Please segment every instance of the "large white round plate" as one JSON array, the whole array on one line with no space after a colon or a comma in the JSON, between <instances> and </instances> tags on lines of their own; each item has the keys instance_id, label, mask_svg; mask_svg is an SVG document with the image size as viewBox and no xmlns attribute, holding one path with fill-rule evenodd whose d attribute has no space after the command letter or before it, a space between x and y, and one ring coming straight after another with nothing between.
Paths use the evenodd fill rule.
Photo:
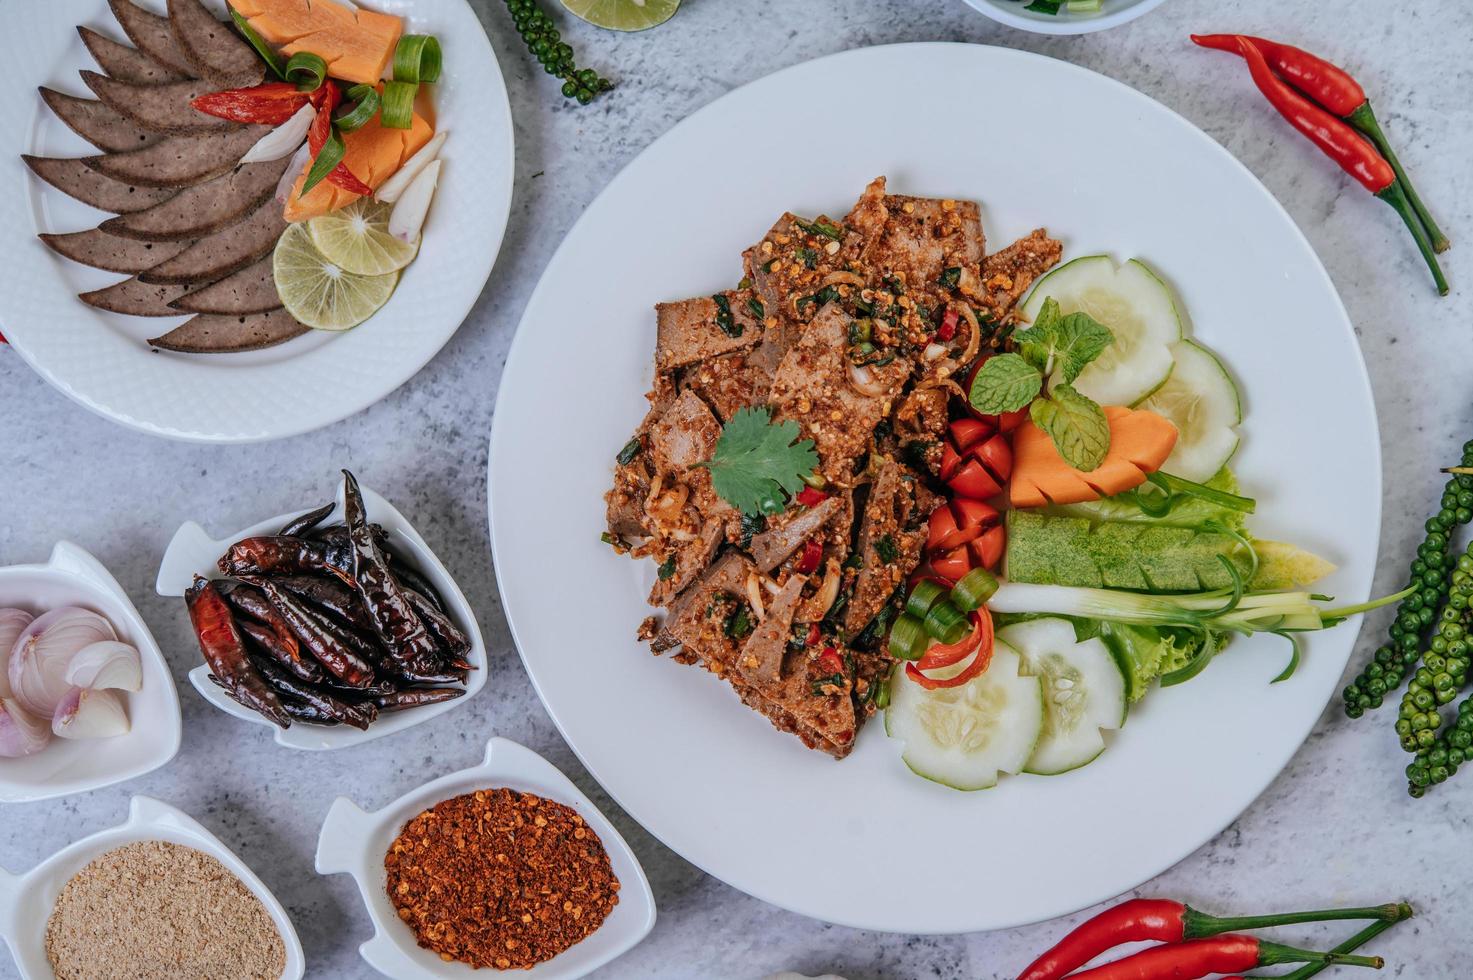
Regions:
<instances>
[{"instance_id":1,"label":"large white round plate","mask_svg":"<svg viewBox=\"0 0 1473 980\"><path fill-rule=\"evenodd\" d=\"M1275 777L1308 733L1345 667L1357 624L1308 638L1303 665L1289 682L1269 686L1290 652L1275 636L1240 641L1192 683L1149 695L1098 762L1067 776L1006 778L994 791L961 794L909 774L877 719L861 732L855 753L839 764L773 729L710 674L654 657L634 637L654 570L615 556L599 539L614 456L642 416L652 372L655 301L709 294L739 279L739 251L760 237L783 210L841 215L871 177L888 173L894 192L980 199L992 249L1042 224L1065 240L1067 256L1103 251L1147 259L1179 290L1196 336L1220 351L1244 385L1247 425L1236 467L1260 505L1253 525L1264 538L1288 538L1336 559L1341 569L1323 587L1348 602L1365 598L1372 574L1380 515L1378 432L1366 373L1344 310L1319 261L1285 212L1247 170L1191 124L1132 89L1063 62L1001 48L939 44L868 48L801 65L744 87L688 118L631 163L586 212L551 262L528 306L502 380L489 464L491 534L505 608L526 667L555 722L591 773L631 815L676 852L731 885L774 904L842 925L896 931L945 933L1006 927L1068 913L1129 889L1177 862L1230 823ZM992 121L986 106L1006 103L1006 125Z\"/></svg>"},{"instance_id":2,"label":"large white round plate","mask_svg":"<svg viewBox=\"0 0 1473 980\"><path fill-rule=\"evenodd\" d=\"M135 429L184 441L255 442L292 435L335 422L380 400L416 373L448 341L470 310L490 274L509 215L513 175L513 135L509 105L500 69L484 31L466 0L377 0L371 8L406 17L408 31L436 34L443 45L445 70L434 91L438 126L451 134L443 154L445 164L419 256L405 271L391 301L361 326L345 333L313 332L271 349L238 354L192 355L151 350L144 341L171 328L185 318L137 318L97 311L75 296L126 277L75 264L52 253L35 235L89 229L108 216L70 198L31 175L19 155L82 156L95 152L49 111L35 90L38 84L90 98L75 72L96 67L74 28L79 23L124 41L105 0L27 4L23 25L0 33L0 55L12 83L0 96L0 205L0 331L42 377L85 407ZM143 6L162 12L165 0L140 0ZM224 0L206 0L224 16Z\"/></svg>"}]
</instances>

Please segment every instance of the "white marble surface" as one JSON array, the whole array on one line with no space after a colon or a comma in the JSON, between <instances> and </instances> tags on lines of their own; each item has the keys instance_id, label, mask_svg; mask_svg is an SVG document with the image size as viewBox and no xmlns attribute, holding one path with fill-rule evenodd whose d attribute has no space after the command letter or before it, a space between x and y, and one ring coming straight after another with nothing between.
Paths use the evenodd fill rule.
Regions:
<instances>
[{"instance_id":1,"label":"white marble surface","mask_svg":"<svg viewBox=\"0 0 1473 980\"><path fill-rule=\"evenodd\" d=\"M639 853L656 892L661 918L647 942L603 971L607 977L758 977L783 967L866 980L1009 977L1070 924L1064 920L992 935L913 937L848 931L783 912L740 894L682 861L617 811L560 740L522 673L501 615L486 542L484 464L497 380L522 306L558 240L612 174L673 123L733 87L799 61L848 48L899 41L962 40L1024 48L1082 64L1133 85L1189 118L1240 157L1285 204L1318 250L1358 326L1381 414L1386 502L1378 592L1397 588L1445 465L1473 430L1466 365L1473 359L1473 173L1473 68L1473 7L1439 0L1256 3L1249 0L1172 0L1134 24L1100 34L1056 41L1001 28L956 0L689 0L674 21L647 35L613 36L563 18L566 34L586 60L619 79L618 91L588 109L565 104L521 48L499 0L474 0L506 70L517 126L517 196L500 262L466 325L426 370L382 403L329 429L269 445L217 448L165 443L92 417L40 382L10 350L0 353L0 564L42 559L63 536L87 546L115 572L154 628L180 681L186 729L183 751L167 769L117 788L57 802L0 808L0 865L22 871L76 838L122 819L130 793L154 794L189 811L240 852L289 908L307 949L312 977L367 976L355 950L370 930L349 880L317 877L310 867L319 820L338 793L377 807L425 779L475 762L489 733L513 737L546 754L606 808ZM291 752L204 704L182 680L197 657L180 607L151 593L158 557L182 515L198 515L219 531L325 496L344 464L390 495L443 557L477 608L493 659L489 687L467 708L395 737L326 756ZM1218 838L1142 890L1224 913L1411 898L1422 914L1378 943L1397 978L1473 977L1464 889L1473 878L1473 783L1467 775L1418 802L1407 799L1389 709L1351 724L1332 703L1308 742L1266 794ZM1190 47L1189 31L1231 29L1280 37L1333 56L1365 82L1406 161L1459 246L1444 258L1454 295L1438 300L1398 221L1287 129L1257 97L1236 60ZM1024 827L1014 842L937 838L919 846L1037 846L1055 860L1089 861L1063 841L1028 841ZM975 114L1007 147L1006 96L979 99ZM1349 931L1287 930L1286 939L1324 947ZM1358 664L1377 640L1380 617L1359 644ZM1251 288L1244 288L1244 319L1253 317ZM0 977L15 976L8 958L0 957Z\"/></svg>"}]
</instances>

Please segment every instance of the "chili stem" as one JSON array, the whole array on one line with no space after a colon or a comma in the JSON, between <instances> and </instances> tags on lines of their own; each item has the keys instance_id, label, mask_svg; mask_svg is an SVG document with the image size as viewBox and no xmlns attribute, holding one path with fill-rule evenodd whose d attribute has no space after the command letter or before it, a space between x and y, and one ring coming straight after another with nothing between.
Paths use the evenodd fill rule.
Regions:
<instances>
[{"instance_id":1,"label":"chili stem","mask_svg":"<svg viewBox=\"0 0 1473 980\"><path fill-rule=\"evenodd\" d=\"M1399 913L1396 919L1383 920L1372 923L1350 938L1333 948L1331 952L1335 954L1347 954L1353 952L1399 922L1412 917L1413 911L1410 905L1402 902L1397 908ZM1281 975L1273 980L1308 980L1329 967L1329 963L1308 963L1289 973ZM1251 975L1243 980L1255 980Z\"/></svg>"},{"instance_id":2,"label":"chili stem","mask_svg":"<svg viewBox=\"0 0 1473 980\"><path fill-rule=\"evenodd\" d=\"M1422 224L1413 212L1399 180L1394 181L1375 195L1389 205L1402 217L1432 273L1439 295L1447 295L1449 288L1436 257L1432 244Z\"/></svg>"},{"instance_id":3,"label":"chili stem","mask_svg":"<svg viewBox=\"0 0 1473 980\"><path fill-rule=\"evenodd\" d=\"M1326 921L1356 919L1374 919L1391 924L1404 918L1403 906L1393 903L1376 906L1319 910L1237 917L1216 917L1189 910L1185 931L1187 939L1227 932L1251 931L1287 925Z\"/></svg>"},{"instance_id":4,"label":"chili stem","mask_svg":"<svg viewBox=\"0 0 1473 980\"><path fill-rule=\"evenodd\" d=\"M1359 966L1374 969L1381 969L1384 965L1384 960L1380 957L1373 957L1345 954L1316 952L1262 940L1258 945L1258 960L1260 966L1266 966L1290 963L1312 963L1328 965Z\"/></svg>"},{"instance_id":5,"label":"chili stem","mask_svg":"<svg viewBox=\"0 0 1473 980\"><path fill-rule=\"evenodd\" d=\"M1438 253L1446 251L1450 246L1450 241L1440 229L1419 197L1379 124L1368 100L1344 118L1371 141L1390 165L1404 189L1409 203L1430 237L1433 249Z\"/></svg>"}]
</instances>

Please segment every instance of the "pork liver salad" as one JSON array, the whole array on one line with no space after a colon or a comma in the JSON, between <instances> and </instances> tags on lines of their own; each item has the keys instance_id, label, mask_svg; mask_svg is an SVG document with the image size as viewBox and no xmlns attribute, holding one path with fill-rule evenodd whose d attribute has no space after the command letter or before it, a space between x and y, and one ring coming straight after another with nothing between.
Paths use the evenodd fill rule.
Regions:
<instances>
[{"instance_id":1,"label":"pork liver salad","mask_svg":"<svg viewBox=\"0 0 1473 980\"><path fill-rule=\"evenodd\" d=\"M1323 608L1324 597L1298 591L1334 569L1329 562L1291 544L1254 539L1245 523L1255 508L1229 468L1243 422L1239 394L1227 368L1208 348L1185 336L1173 295L1146 264L1096 254L1061 263L1063 247L1043 229L990 253L976 202L891 194L881 176L842 218L783 215L742 257L744 275L733 290L657 305L654 376L646 417L616 455L604 540L620 552L655 563L649 604L664 610L638 627L654 652L725 679L743 702L807 745L841 759L852 751L859 728L879 709L914 772L959 789L990 788L1002 773L1058 774L1091 762L1155 680L1166 687L1198 676L1237 633L1278 632L1293 646L1286 679L1299 660L1298 633L1330 626L1370 606Z\"/></svg>"}]
</instances>

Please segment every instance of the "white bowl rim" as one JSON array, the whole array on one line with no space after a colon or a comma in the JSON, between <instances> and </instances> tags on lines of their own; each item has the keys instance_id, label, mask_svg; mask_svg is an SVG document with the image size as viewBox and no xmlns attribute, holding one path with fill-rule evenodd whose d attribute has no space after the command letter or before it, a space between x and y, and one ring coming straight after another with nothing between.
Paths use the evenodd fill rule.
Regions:
<instances>
[{"instance_id":1,"label":"white bowl rim","mask_svg":"<svg viewBox=\"0 0 1473 980\"><path fill-rule=\"evenodd\" d=\"M989 18L1013 28L1039 34L1065 36L1092 33L1123 25L1144 15L1159 6L1165 0L1138 0L1121 10L1092 15L1063 15L1051 18L1029 16L1021 11L1022 3L1016 11L1009 0L966 0L967 4Z\"/></svg>"},{"instance_id":2,"label":"white bowl rim","mask_svg":"<svg viewBox=\"0 0 1473 980\"><path fill-rule=\"evenodd\" d=\"M0 934L5 940L23 980L49 978L50 972L39 974L29 971L20 958L18 916L27 893L34 889L47 888L55 873L65 873L62 885L94 858L128 843L147 840L163 840L187 846L211 855L227 868L263 903L282 939L287 957L281 980L299 980L305 975L305 955L293 923L278 899L243 860L210 831L182 811L158 799L136 794L131 799L127 818L124 822L87 835L50 856L20 876L0 868ZM39 935L26 938L39 944L43 942Z\"/></svg>"},{"instance_id":3,"label":"white bowl rim","mask_svg":"<svg viewBox=\"0 0 1473 980\"><path fill-rule=\"evenodd\" d=\"M358 948L362 958L381 972L405 980L435 980L442 977L463 978L479 972L462 963L436 964L437 969L428 969L419 961L427 955L397 919L385 914L374 898L383 891L382 850L407 820L439 802L477 787L502 786L538 795L573 808L598 835L620 879L619 903L602 928L608 928L620 911L628 908L624 935L595 960L570 968L558 965L568 951L520 973L532 980L570 980L600 968L633 948L653 930L657 912L652 890L636 854L600 809L558 768L530 748L497 735L489 738L482 763L425 782L375 811L365 811L347 796L336 797L323 820L314 866L319 875L347 873L353 877L376 932Z\"/></svg>"},{"instance_id":4,"label":"white bowl rim","mask_svg":"<svg viewBox=\"0 0 1473 980\"><path fill-rule=\"evenodd\" d=\"M297 724L286 730L230 699L208 679L209 669L204 663L189 670L189 681L203 699L230 716L273 729L276 744L305 751L325 751L352 747L408 729L459 707L474 697L487 683L489 657L474 610L449 571L409 521L388 500L364 484L360 487L368 519L383 526L394 540L407 547L419 571L434 584L447 604L451 619L465 631L473 644L466 658L478 668L470 672L462 697L387 714L363 731L343 725L331 727ZM233 543L247 536L271 533L312 508L307 508L263 520L219 539L212 538L196 521L186 521L176 532L162 557L155 587L160 596L181 597L196 573L212 579L223 577L212 561ZM342 488L339 484L334 510L323 522L343 519ZM196 564L195 554L210 555L207 565Z\"/></svg>"},{"instance_id":5,"label":"white bowl rim","mask_svg":"<svg viewBox=\"0 0 1473 980\"><path fill-rule=\"evenodd\" d=\"M60 577L82 592L100 600L96 604L117 610L128 637L137 640L136 646L144 663L145 683L163 688L165 702L169 707L163 718L133 719L134 724L163 725L162 749L140 763L108 775L85 779L62 780L38 790L21 787L7 778L5 766L0 765L0 804L35 802L94 791L139 777L167 765L178 753L182 740L182 719L178 693L170 667L147 623L118 581L100 561L83 547L67 540L56 542L46 562L0 567L0 581L35 576ZM125 740L135 734L131 731L118 737Z\"/></svg>"}]
</instances>

